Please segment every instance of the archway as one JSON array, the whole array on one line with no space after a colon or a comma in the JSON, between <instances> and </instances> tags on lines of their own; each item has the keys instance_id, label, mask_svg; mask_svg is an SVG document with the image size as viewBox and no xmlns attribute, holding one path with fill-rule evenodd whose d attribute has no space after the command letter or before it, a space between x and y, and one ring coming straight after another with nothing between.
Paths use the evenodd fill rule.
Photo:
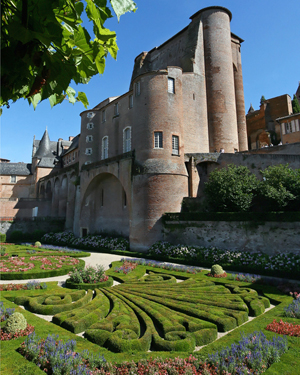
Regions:
<instances>
[{"instance_id":1,"label":"archway","mask_svg":"<svg viewBox=\"0 0 300 375\"><path fill-rule=\"evenodd\" d=\"M66 217L67 203L68 184L68 180L66 175L64 175L62 179L59 195L59 205L58 216L61 217Z\"/></svg>"},{"instance_id":2,"label":"archway","mask_svg":"<svg viewBox=\"0 0 300 375\"><path fill-rule=\"evenodd\" d=\"M102 173L94 178L90 183L85 193L81 203L80 228L86 228L88 233L96 233L119 234L128 237L129 235L129 213L128 200L124 189L119 179L109 173Z\"/></svg>"}]
</instances>

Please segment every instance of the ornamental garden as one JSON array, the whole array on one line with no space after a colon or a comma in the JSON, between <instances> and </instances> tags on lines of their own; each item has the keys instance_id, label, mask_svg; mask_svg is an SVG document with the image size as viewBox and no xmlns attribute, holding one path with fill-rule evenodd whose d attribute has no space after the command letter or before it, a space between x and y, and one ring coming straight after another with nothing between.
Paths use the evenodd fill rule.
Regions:
<instances>
[{"instance_id":1,"label":"ornamental garden","mask_svg":"<svg viewBox=\"0 0 300 375\"><path fill-rule=\"evenodd\" d=\"M76 239L69 232L45 235L40 244L1 244L0 269L1 279L10 281L0 285L1 353L0 370L2 374L203 374L299 374L300 359L300 255L284 254L273 257L258 253L242 253L163 243L156 243L147 254L129 253L127 240L92 236ZM89 251L120 254L120 260L112 263L108 271L101 265L88 266ZM62 285L55 281L40 282L35 279L66 275L67 281ZM289 282L287 277L299 281Z\"/></svg>"}]
</instances>

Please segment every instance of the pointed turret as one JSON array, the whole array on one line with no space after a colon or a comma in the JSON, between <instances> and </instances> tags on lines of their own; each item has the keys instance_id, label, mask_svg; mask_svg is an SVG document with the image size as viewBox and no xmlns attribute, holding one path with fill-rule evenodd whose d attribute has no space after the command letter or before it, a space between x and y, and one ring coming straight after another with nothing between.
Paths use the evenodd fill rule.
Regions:
<instances>
[{"instance_id":1,"label":"pointed turret","mask_svg":"<svg viewBox=\"0 0 300 375\"><path fill-rule=\"evenodd\" d=\"M254 112L255 111L252 105L252 104L251 102L250 107L248 111L248 114Z\"/></svg>"},{"instance_id":2,"label":"pointed turret","mask_svg":"<svg viewBox=\"0 0 300 375\"><path fill-rule=\"evenodd\" d=\"M48 156L50 154L51 154L50 140L47 128L46 126L46 129L42 138L39 144L38 150L37 151L34 156L40 158Z\"/></svg>"}]
</instances>

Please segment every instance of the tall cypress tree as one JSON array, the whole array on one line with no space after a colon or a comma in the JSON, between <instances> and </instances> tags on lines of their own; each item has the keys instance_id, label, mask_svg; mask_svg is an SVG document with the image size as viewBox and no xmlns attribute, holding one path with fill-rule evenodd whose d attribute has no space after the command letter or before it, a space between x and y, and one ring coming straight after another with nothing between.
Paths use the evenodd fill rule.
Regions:
<instances>
[{"instance_id":1,"label":"tall cypress tree","mask_svg":"<svg viewBox=\"0 0 300 375\"><path fill-rule=\"evenodd\" d=\"M292 107L294 115L296 113L300 113L300 105L298 100L295 94L294 94L292 102Z\"/></svg>"}]
</instances>

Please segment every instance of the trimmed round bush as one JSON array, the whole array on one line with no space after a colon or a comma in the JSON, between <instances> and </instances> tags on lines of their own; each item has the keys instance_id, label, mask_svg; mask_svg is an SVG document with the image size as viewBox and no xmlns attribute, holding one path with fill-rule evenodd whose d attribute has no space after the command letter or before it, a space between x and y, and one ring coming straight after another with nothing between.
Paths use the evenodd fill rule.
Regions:
<instances>
[{"instance_id":1,"label":"trimmed round bush","mask_svg":"<svg viewBox=\"0 0 300 375\"><path fill-rule=\"evenodd\" d=\"M34 246L36 247L40 247L41 246L41 242L37 241L36 241Z\"/></svg>"},{"instance_id":2,"label":"trimmed round bush","mask_svg":"<svg viewBox=\"0 0 300 375\"><path fill-rule=\"evenodd\" d=\"M224 272L223 268L220 265L216 264L211 267L211 272L209 272L213 275L222 275Z\"/></svg>"},{"instance_id":3,"label":"trimmed round bush","mask_svg":"<svg viewBox=\"0 0 300 375\"><path fill-rule=\"evenodd\" d=\"M86 290L100 288L109 287L113 285L113 281L114 281L112 277L109 277L108 280L92 284L86 283L76 283L71 281L71 279L67 279L66 282L65 286L70 289L81 289Z\"/></svg>"},{"instance_id":4,"label":"trimmed round bush","mask_svg":"<svg viewBox=\"0 0 300 375\"><path fill-rule=\"evenodd\" d=\"M22 330L25 330L27 326L27 322L26 319L23 314L16 312L15 312L7 319L5 327L5 331L13 335L18 332Z\"/></svg>"}]
</instances>

